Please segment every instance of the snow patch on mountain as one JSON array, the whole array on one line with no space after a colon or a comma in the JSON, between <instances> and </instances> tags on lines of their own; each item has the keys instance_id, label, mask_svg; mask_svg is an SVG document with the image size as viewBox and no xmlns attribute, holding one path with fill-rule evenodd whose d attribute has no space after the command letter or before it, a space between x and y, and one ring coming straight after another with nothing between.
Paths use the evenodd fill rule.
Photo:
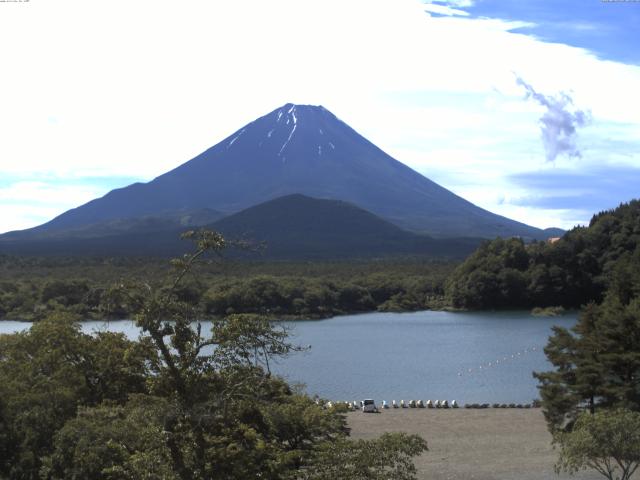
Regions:
<instances>
[{"instance_id":1,"label":"snow patch on mountain","mask_svg":"<svg viewBox=\"0 0 640 480\"><path fill-rule=\"evenodd\" d=\"M295 105L289 109L288 114L291 114L292 116L293 123L293 127L286 141L282 146L278 154L280 156L286 147L290 142L297 128L297 122L296 111L295 113L296 108ZM289 124L289 116L286 123Z\"/></svg>"},{"instance_id":2,"label":"snow patch on mountain","mask_svg":"<svg viewBox=\"0 0 640 480\"><path fill-rule=\"evenodd\" d=\"M244 127L233 139L231 139L227 146L227 149L229 149L236 141L245 131Z\"/></svg>"}]
</instances>

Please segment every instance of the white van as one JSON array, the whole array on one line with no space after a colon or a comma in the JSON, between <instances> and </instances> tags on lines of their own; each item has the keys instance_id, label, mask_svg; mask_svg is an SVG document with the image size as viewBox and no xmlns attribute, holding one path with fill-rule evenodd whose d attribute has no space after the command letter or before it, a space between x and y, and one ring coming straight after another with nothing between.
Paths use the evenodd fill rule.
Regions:
<instances>
[{"instance_id":1,"label":"white van","mask_svg":"<svg viewBox=\"0 0 640 480\"><path fill-rule=\"evenodd\" d=\"M361 402L361 406L362 412L376 413L379 411L378 410L373 399L366 399Z\"/></svg>"}]
</instances>

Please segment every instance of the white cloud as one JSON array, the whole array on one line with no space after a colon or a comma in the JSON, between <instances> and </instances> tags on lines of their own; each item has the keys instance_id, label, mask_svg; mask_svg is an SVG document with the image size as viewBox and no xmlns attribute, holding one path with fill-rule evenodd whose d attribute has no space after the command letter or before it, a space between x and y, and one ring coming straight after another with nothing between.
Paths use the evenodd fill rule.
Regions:
<instances>
[{"instance_id":1,"label":"white cloud","mask_svg":"<svg viewBox=\"0 0 640 480\"><path fill-rule=\"evenodd\" d=\"M3 205L1 208L2 214L0 217L0 232L5 232L33 227L35 225L41 224L63 212L57 208L44 206L35 206L28 204Z\"/></svg>"},{"instance_id":2,"label":"white cloud","mask_svg":"<svg viewBox=\"0 0 640 480\"><path fill-rule=\"evenodd\" d=\"M87 202L107 192L102 189L86 185L52 184L40 181L19 181L0 188L0 208L2 212L0 216L0 232L26 228L45 222L69 209Z\"/></svg>"},{"instance_id":3,"label":"white cloud","mask_svg":"<svg viewBox=\"0 0 640 480\"><path fill-rule=\"evenodd\" d=\"M65 185L53 185L39 181L20 181L0 189L0 200L9 201L20 201L51 205L60 204L66 204L83 200L87 201L93 198L97 193L97 189L89 186Z\"/></svg>"},{"instance_id":4,"label":"white cloud","mask_svg":"<svg viewBox=\"0 0 640 480\"><path fill-rule=\"evenodd\" d=\"M578 108L589 108L602 131L590 127L590 140L606 142L615 124L636 135L624 141L640 141L640 96L634 95L640 82L640 67L600 60L585 50L543 41L512 31L528 24L513 21L427 16L424 3L417 0L328 0L317 2L295 0L189 1L88 2L81 0L59 0L55 2L30 2L0 14L0 42L8 47L0 51L4 74L0 78L0 174L30 180L45 174L58 179L113 175L151 179L200 153L246 123L287 102L323 104L385 150L426 174L430 164L460 172L462 181L449 176L451 189L476 177L484 180L477 188L492 191L490 181L498 181L506 174L538 167L544 160L537 124L540 111L525 102L513 76L514 71L546 95L570 90ZM388 99L394 92L425 92L430 97L446 96L452 100L447 105L415 107L411 101L399 102ZM455 10L473 4L468 0L429 3ZM473 197L483 208L494 206L479 194ZM0 218L16 207L2 203L0 199ZM587 147L582 162L593 162ZM468 105L469 97L480 101Z\"/></svg>"}]
</instances>

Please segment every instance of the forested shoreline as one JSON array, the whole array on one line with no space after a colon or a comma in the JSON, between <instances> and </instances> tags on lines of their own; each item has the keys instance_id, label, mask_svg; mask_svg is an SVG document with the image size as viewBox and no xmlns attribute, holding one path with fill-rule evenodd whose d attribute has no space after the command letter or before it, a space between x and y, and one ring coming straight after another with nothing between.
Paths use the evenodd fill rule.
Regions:
<instances>
[{"instance_id":1,"label":"forested shoreline","mask_svg":"<svg viewBox=\"0 0 640 480\"><path fill-rule=\"evenodd\" d=\"M599 213L593 217L588 227L576 227L555 242L539 242L528 244L519 239L497 239L483 244L452 273L446 283L446 300L452 307L473 310L561 306L567 308L580 308L592 302L600 303L609 289L617 289L625 299L638 294L633 285L637 285L640 277L640 201L634 200L615 209Z\"/></svg>"},{"instance_id":2,"label":"forested shoreline","mask_svg":"<svg viewBox=\"0 0 640 480\"><path fill-rule=\"evenodd\" d=\"M267 263L251 262L214 261L197 267L197 272L176 291L179 298L197 305L204 318L212 318L235 313L257 313L272 316L311 319L351 313L377 311L411 311L443 308L445 304L444 289L446 279L457 264L419 259L400 259L363 262L271 262ZM115 319L132 318L135 302L120 295L118 285L142 281L158 287L166 277L166 259L133 258L66 258L12 257L0 257L0 319L38 321L53 312L62 311L71 313L85 319Z\"/></svg>"}]
</instances>

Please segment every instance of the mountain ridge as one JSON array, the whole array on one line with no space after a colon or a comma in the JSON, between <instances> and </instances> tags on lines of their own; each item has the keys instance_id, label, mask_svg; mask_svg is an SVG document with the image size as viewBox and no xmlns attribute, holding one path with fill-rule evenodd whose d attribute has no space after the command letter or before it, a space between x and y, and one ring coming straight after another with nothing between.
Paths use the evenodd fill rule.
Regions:
<instances>
[{"instance_id":1,"label":"mountain ridge","mask_svg":"<svg viewBox=\"0 0 640 480\"><path fill-rule=\"evenodd\" d=\"M228 255L245 257L249 259L302 259L306 260L416 256L434 258L460 259L471 253L482 240L467 238L440 240L406 231L355 205L339 200L316 199L299 194L291 194L256 205L212 223L198 227L218 231L232 244L238 240L265 248L251 249L246 252L230 250ZM71 256L78 255L107 256L118 255L133 256L173 256L181 254L188 247L179 237L188 227L180 228L168 228L147 232L133 229L109 235L87 235L80 237L62 237L50 236L28 241L20 240L0 242L0 254L42 254Z\"/></svg>"}]
</instances>

